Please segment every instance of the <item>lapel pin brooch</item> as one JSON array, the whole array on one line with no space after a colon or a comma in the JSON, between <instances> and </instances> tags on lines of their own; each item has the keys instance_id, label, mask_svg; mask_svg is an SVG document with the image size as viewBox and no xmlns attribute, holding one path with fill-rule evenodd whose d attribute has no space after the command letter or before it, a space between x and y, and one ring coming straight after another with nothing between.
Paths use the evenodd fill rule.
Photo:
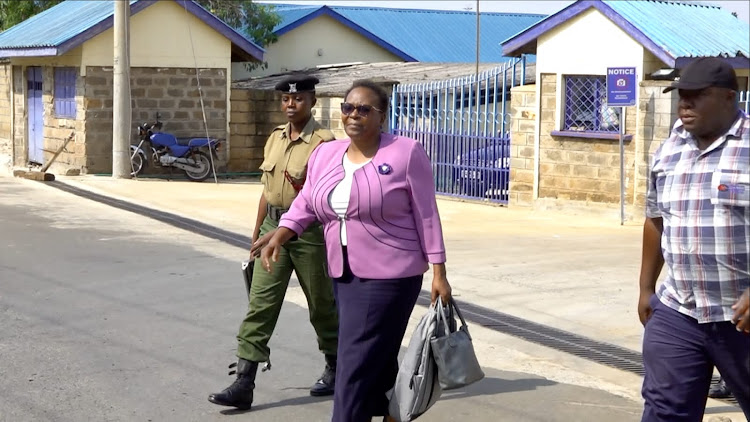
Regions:
<instances>
[{"instance_id":1,"label":"lapel pin brooch","mask_svg":"<svg viewBox=\"0 0 750 422\"><path fill-rule=\"evenodd\" d=\"M386 163L385 163L378 166L378 172L383 175L386 175L391 173L392 169L390 165Z\"/></svg>"}]
</instances>

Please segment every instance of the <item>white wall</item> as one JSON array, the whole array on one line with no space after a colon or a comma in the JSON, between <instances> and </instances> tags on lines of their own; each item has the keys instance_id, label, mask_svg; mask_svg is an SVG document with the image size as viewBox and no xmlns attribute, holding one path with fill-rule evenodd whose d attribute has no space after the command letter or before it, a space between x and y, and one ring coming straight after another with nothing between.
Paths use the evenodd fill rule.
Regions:
<instances>
[{"instance_id":1,"label":"white wall","mask_svg":"<svg viewBox=\"0 0 750 422\"><path fill-rule=\"evenodd\" d=\"M644 58L643 47L600 12L592 8L564 24L539 37L537 51L537 73L559 73L589 75L605 75L607 67L622 66L634 66L638 68L640 76Z\"/></svg>"},{"instance_id":2,"label":"white wall","mask_svg":"<svg viewBox=\"0 0 750 422\"><path fill-rule=\"evenodd\" d=\"M659 67L654 61L655 57L646 51L643 46L596 9L592 7L564 24L540 36L537 42L537 62L536 66L537 80L541 80L541 73L557 73L556 114L556 130L560 129L563 110L563 75L606 75L607 67L635 67L638 81L643 80L644 60L648 67L647 71L652 71Z\"/></svg>"},{"instance_id":3,"label":"white wall","mask_svg":"<svg viewBox=\"0 0 750 422\"><path fill-rule=\"evenodd\" d=\"M159 1L134 15L130 20L131 60L131 67L166 67L189 68L199 67L208 68L231 68L231 41L196 17L186 11L175 1ZM115 29L111 28L84 43L81 65L84 73L86 66L113 66L113 33Z\"/></svg>"},{"instance_id":4,"label":"white wall","mask_svg":"<svg viewBox=\"0 0 750 422\"><path fill-rule=\"evenodd\" d=\"M252 72L247 72L241 63L233 64L233 80L245 79L251 76L261 76L294 70L314 67L318 65L355 62L403 62L401 58L389 52L355 31L326 15L322 15L280 36L277 42L266 47L266 60L269 66L267 69L257 69Z\"/></svg>"},{"instance_id":5,"label":"white wall","mask_svg":"<svg viewBox=\"0 0 750 422\"><path fill-rule=\"evenodd\" d=\"M598 75L605 76L608 67L636 67L638 83L644 79L644 65L649 72L662 67L657 58L645 50L643 46L596 9L592 8L537 38L536 80L541 82L541 74L556 74L557 82L555 124L554 130L559 130L561 126L563 107L563 75ZM537 83L537 115L535 139L535 152L533 197L538 199L539 185L539 167L541 115L543 111L541 107L540 83Z\"/></svg>"}]
</instances>

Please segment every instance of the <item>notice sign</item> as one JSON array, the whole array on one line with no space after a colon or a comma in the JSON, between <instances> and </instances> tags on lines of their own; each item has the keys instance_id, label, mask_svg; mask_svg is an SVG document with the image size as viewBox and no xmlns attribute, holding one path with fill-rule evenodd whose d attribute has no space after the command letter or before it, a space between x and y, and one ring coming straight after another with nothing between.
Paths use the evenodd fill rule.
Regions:
<instances>
[{"instance_id":1,"label":"notice sign","mask_svg":"<svg viewBox=\"0 0 750 422\"><path fill-rule=\"evenodd\" d=\"M636 92L637 86L636 75L636 71L635 67L612 67L607 69L606 85L607 87L607 107L623 107L634 106L636 103Z\"/></svg>"}]
</instances>

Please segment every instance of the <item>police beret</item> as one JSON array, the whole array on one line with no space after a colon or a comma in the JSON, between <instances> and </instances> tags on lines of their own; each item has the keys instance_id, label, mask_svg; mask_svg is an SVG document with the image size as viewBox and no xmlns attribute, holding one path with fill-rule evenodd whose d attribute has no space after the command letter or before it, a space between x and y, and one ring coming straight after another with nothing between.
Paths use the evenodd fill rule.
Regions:
<instances>
[{"instance_id":1,"label":"police beret","mask_svg":"<svg viewBox=\"0 0 750 422\"><path fill-rule=\"evenodd\" d=\"M294 75L286 78L275 85L275 90L287 93L292 93L310 91L315 91L315 85L319 83L319 79L313 76L305 75Z\"/></svg>"}]
</instances>

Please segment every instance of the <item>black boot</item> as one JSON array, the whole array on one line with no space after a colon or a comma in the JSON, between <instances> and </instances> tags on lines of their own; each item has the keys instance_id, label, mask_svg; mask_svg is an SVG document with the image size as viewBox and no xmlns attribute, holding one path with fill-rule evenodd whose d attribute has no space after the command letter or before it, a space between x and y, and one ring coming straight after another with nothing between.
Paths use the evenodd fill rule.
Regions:
<instances>
[{"instance_id":1,"label":"black boot","mask_svg":"<svg viewBox=\"0 0 750 422\"><path fill-rule=\"evenodd\" d=\"M214 404L233 407L244 410L250 409L253 401L253 392L255 385L255 380L258 367L258 363L245 360L240 358L236 365L236 372L237 376L234 382L220 393L210 394L208 400ZM233 363L230 368L235 367ZM234 374L233 370L230 375Z\"/></svg>"},{"instance_id":2,"label":"black boot","mask_svg":"<svg viewBox=\"0 0 750 422\"><path fill-rule=\"evenodd\" d=\"M720 378L719 382L715 385L710 388L708 393L708 397L713 398L728 398L732 396L732 394L723 379Z\"/></svg>"},{"instance_id":3,"label":"black boot","mask_svg":"<svg viewBox=\"0 0 750 422\"><path fill-rule=\"evenodd\" d=\"M310 388L310 396L329 396L334 394L335 379L337 360L337 355L326 355L325 357L326 365L323 373L316 383Z\"/></svg>"}]
</instances>

